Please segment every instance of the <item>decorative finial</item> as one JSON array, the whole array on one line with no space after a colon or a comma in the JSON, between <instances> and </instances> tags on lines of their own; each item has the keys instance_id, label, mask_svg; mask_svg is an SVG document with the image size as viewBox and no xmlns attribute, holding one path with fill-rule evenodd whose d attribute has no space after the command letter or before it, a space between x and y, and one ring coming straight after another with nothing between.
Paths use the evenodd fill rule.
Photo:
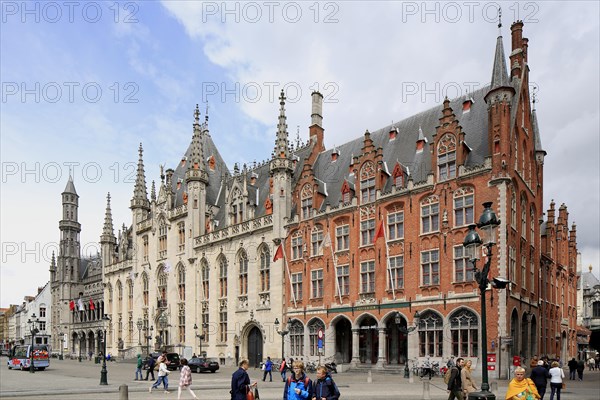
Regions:
<instances>
[{"instance_id":1,"label":"decorative finial","mask_svg":"<svg viewBox=\"0 0 600 400\"><path fill-rule=\"evenodd\" d=\"M205 122L208 123L209 115L209 105L207 100L206 105Z\"/></svg>"},{"instance_id":2,"label":"decorative finial","mask_svg":"<svg viewBox=\"0 0 600 400\"><path fill-rule=\"evenodd\" d=\"M502 11L500 6L498 9L498 25L499 33L500 35L500 30L502 26L501 18L502 14Z\"/></svg>"},{"instance_id":3,"label":"decorative finial","mask_svg":"<svg viewBox=\"0 0 600 400\"><path fill-rule=\"evenodd\" d=\"M199 106L200 105L196 104L196 109L195 107L194 115L195 123L198 124L199 122L200 111L199 110Z\"/></svg>"},{"instance_id":4,"label":"decorative finial","mask_svg":"<svg viewBox=\"0 0 600 400\"><path fill-rule=\"evenodd\" d=\"M537 95L538 87L534 85L532 89L532 94L533 110L535 110L535 106L537 98Z\"/></svg>"}]
</instances>

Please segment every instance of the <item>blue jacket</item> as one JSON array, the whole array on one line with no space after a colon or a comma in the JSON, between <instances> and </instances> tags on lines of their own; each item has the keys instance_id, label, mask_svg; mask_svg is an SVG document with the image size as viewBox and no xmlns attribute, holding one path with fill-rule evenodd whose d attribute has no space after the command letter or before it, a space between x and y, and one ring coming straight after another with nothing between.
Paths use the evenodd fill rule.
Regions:
<instances>
[{"instance_id":1,"label":"blue jacket","mask_svg":"<svg viewBox=\"0 0 600 400\"><path fill-rule=\"evenodd\" d=\"M273 364L271 360L267 360L265 364L265 371L272 371L272 366Z\"/></svg>"},{"instance_id":2,"label":"blue jacket","mask_svg":"<svg viewBox=\"0 0 600 400\"><path fill-rule=\"evenodd\" d=\"M292 377L288 378L284 387L283 400L312 400L313 394L312 390L313 386L312 382L304 373L299 380L296 380L294 374L292 374ZM295 389L300 389L300 394L295 393Z\"/></svg>"},{"instance_id":3,"label":"blue jacket","mask_svg":"<svg viewBox=\"0 0 600 400\"><path fill-rule=\"evenodd\" d=\"M340 396L340 393L335 383L329 374L325 375L324 379L319 379L314 382L313 387L313 396L320 400L325 397L328 400L338 400Z\"/></svg>"},{"instance_id":4,"label":"blue jacket","mask_svg":"<svg viewBox=\"0 0 600 400\"><path fill-rule=\"evenodd\" d=\"M247 373L244 369L240 367L237 371L233 373L231 383L231 400L246 400L247 387L250 383L250 379Z\"/></svg>"}]
</instances>

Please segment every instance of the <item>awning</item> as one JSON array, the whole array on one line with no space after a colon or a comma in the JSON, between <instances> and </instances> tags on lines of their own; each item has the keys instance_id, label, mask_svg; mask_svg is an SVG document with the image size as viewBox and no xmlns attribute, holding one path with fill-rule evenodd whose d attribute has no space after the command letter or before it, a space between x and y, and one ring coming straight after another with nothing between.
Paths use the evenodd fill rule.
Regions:
<instances>
[{"instance_id":1,"label":"awning","mask_svg":"<svg viewBox=\"0 0 600 400\"><path fill-rule=\"evenodd\" d=\"M586 337L577 337L577 343L580 344L589 344L589 339Z\"/></svg>"}]
</instances>

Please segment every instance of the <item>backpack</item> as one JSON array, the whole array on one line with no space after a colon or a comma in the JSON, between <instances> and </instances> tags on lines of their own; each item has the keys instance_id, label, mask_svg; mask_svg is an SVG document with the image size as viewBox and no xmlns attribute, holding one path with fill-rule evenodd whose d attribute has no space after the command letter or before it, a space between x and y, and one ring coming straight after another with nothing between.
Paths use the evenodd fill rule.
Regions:
<instances>
[{"instance_id":1,"label":"backpack","mask_svg":"<svg viewBox=\"0 0 600 400\"><path fill-rule=\"evenodd\" d=\"M448 385L448 384L450 380L452 371L455 367L452 367L448 369L444 375L444 377L443 379L445 384Z\"/></svg>"},{"instance_id":2,"label":"backpack","mask_svg":"<svg viewBox=\"0 0 600 400\"><path fill-rule=\"evenodd\" d=\"M307 375L305 374L304 380L303 380L305 388L306 389L308 389L309 388L308 383L309 379ZM292 377L293 376L291 376L287 378L287 386L289 387L291 383Z\"/></svg>"}]
</instances>

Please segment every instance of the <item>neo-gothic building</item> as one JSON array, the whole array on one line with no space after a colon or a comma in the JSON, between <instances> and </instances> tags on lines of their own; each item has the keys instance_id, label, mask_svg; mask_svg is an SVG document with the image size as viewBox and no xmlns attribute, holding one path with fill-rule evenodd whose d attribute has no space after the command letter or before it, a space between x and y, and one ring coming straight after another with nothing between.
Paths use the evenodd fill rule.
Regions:
<instances>
[{"instance_id":1,"label":"neo-gothic building","mask_svg":"<svg viewBox=\"0 0 600 400\"><path fill-rule=\"evenodd\" d=\"M527 358L542 353L562 357L575 354L575 227L569 235L565 215L560 221L560 245L541 261L541 223L543 215L543 170L545 153L541 144L541 135L529 89L528 39L522 37L522 21L512 24L512 46L508 71L501 36L497 38L490 85L467 95L378 130L326 151L323 130L318 123L311 126L311 148L293 190L291 218L286 226L285 252L289 261L290 281L285 285L286 314L291 320L288 354L293 357L316 357L318 353L318 331L325 331L324 355L358 367L393 368L418 357L441 361L453 356L469 357L480 370L481 347L487 346L491 366L504 377L514 354ZM479 293L472 264L466 257L463 245L468 226L478 220L484 202L493 202L493 209L501 221L497 245L493 250L490 277L504 276L512 282L507 290L487 290L487 326L482 327ZM555 276L548 289L539 282L549 267ZM481 343L480 330L486 328L488 343Z\"/></svg>"}]
</instances>

